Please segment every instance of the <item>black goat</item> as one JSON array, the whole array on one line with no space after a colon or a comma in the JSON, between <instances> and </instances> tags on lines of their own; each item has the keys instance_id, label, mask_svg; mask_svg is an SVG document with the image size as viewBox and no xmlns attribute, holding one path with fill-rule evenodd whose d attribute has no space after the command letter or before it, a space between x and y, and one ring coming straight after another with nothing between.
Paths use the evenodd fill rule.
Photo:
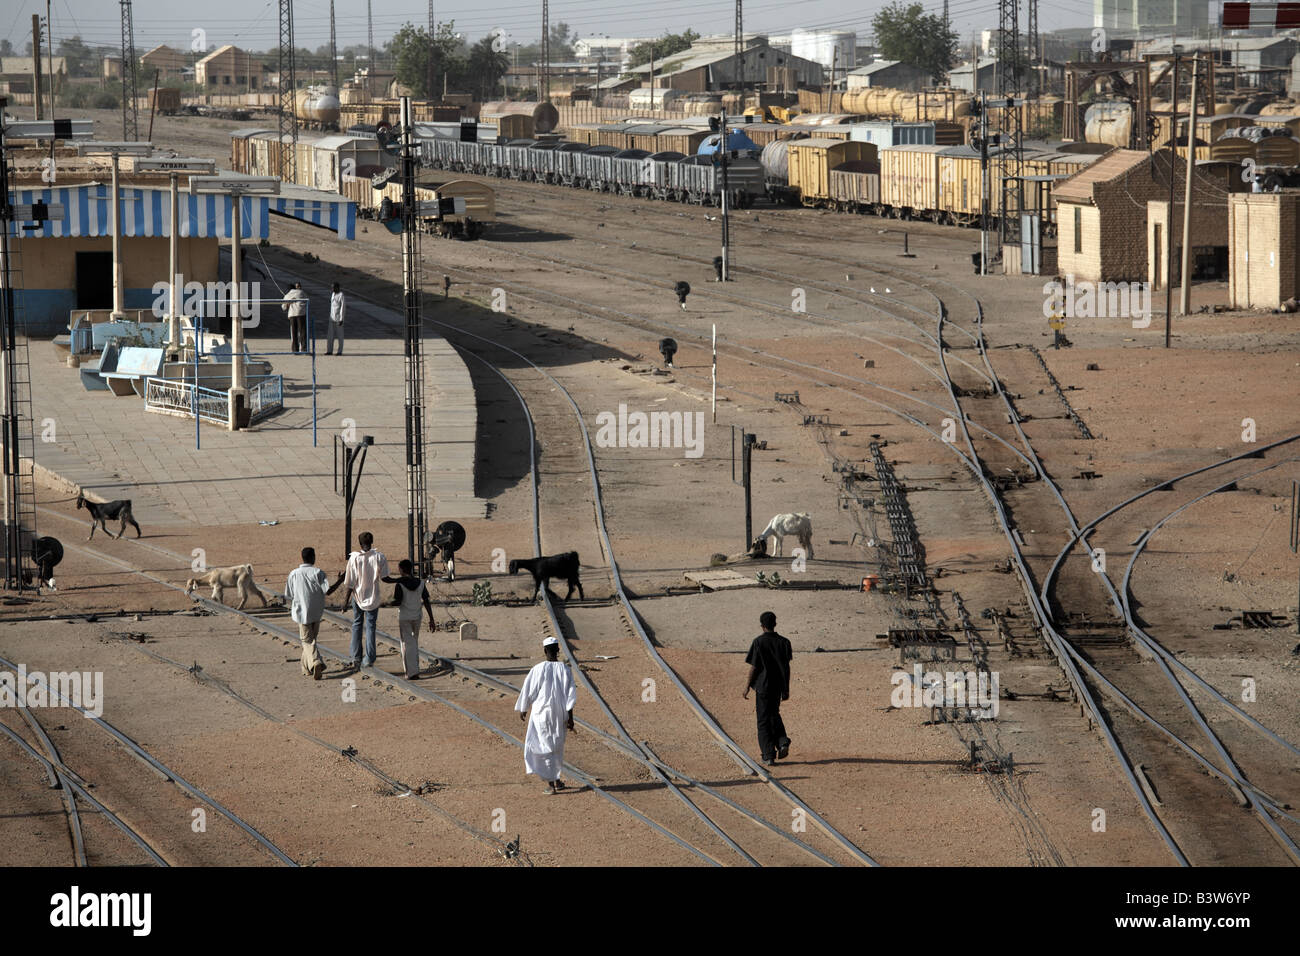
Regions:
<instances>
[{"instance_id":1,"label":"black goat","mask_svg":"<svg viewBox=\"0 0 1300 956\"><path fill-rule=\"evenodd\" d=\"M515 574L521 569L528 570L533 576L537 589L534 599L538 597L545 586L549 591L549 581L552 577L565 579L568 584L568 591L564 600L568 601L576 587L581 600L585 598L579 576L579 556L577 552L571 551L562 554L528 559L514 559L509 562L509 574Z\"/></svg>"},{"instance_id":2,"label":"black goat","mask_svg":"<svg viewBox=\"0 0 1300 956\"><path fill-rule=\"evenodd\" d=\"M85 508L91 514L91 531L87 540L92 540L96 524L112 537L121 538L128 523L136 529L138 539L142 534L140 527L132 516L132 503L130 499L122 499L101 503L92 502L79 493L77 500L77 509ZM106 527L105 520L120 520L119 534L115 535Z\"/></svg>"}]
</instances>

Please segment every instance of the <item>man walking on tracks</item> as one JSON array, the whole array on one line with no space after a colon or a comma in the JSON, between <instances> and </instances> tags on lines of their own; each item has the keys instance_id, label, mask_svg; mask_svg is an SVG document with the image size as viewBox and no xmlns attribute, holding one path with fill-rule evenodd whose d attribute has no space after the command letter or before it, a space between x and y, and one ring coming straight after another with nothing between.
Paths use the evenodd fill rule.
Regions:
<instances>
[{"instance_id":1,"label":"man walking on tracks","mask_svg":"<svg viewBox=\"0 0 1300 956\"><path fill-rule=\"evenodd\" d=\"M340 581L331 586L325 573L315 566L316 553L312 547L304 547L301 552L302 564L289 573L285 590L286 599L290 605L292 620L298 624L302 649L302 673L318 681L323 678L326 666L319 653L317 642L319 627L325 607L325 598L339 586Z\"/></svg>"},{"instance_id":2,"label":"man walking on tracks","mask_svg":"<svg viewBox=\"0 0 1300 956\"><path fill-rule=\"evenodd\" d=\"M306 317L307 297L303 291L300 283L295 283L286 295L282 307L288 314L291 334L291 351L296 354L307 349Z\"/></svg>"},{"instance_id":3,"label":"man walking on tracks","mask_svg":"<svg viewBox=\"0 0 1300 956\"><path fill-rule=\"evenodd\" d=\"M568 667L559 660L559 643L556 637L548 637L542 642L546 660L532 667L525 679L515 706L522 720L528 721L525 744L526 774L535 774L546 782L545 795L552 795L564 789L565 785L560 776L563 764L563 754L567 731L573 729L573 711L576 701L576 686Z\"/></svg>"},{"instance_id":4,"label":"man walking on tracks","mask_svg":"<svg viewBox=\"0 0 1300 956\"><path fill-rule=\"evenodd\" d=\"M789 699L790 663L792 656L792 645L788 639L776 632L776 615L767 610L760 616L761 634L753 640L745 661L750 667L743 698L748 699L750 689L755 690L758 741L763 761L770 766L775 765L777 758L787 758L791 741L787 735L780 713L780 703Z\"/></svg>"},{"instance_id":5,"label":"man walking on tracks","mask_svg":"<svg viewBox=\"0 0 1300 956\"><path fill-rule=\"evenodd\" d=\"M350 650L352 669L373 666L376 656L376 628L378 612L382 600L380 590L380 583L396 583L391 577L385 554L373 549L373 535L369 532L362 532L357 536L360 550L350 553L345 573L340 579L346 588L343 603L345 609L351 596L353 603L353 615ZM362 639L364 629L364 657Z\"/></svg>"}]
</instances>

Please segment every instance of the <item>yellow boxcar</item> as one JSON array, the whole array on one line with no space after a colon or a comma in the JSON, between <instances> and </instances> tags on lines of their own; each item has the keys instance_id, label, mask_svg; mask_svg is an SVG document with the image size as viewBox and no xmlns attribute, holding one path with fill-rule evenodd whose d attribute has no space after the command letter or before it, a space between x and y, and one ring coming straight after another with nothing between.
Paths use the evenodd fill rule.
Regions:
<instances>
[{"instance_id":1,"label":"yellow boxcar","mask_svg":"<svg viewBox=\"0 0 1300 956\"><path fill-rule=\"evenodd\" d=\"M950 147L939 145L900 145L880 150L881 174L881 202L893 208L894 217L901 217L904 213L919 214L938 209L938 167L940 154Z\"/></svg>"},{"instance_id":2,"label":"yellow boxcar","mask_svg":"<svg viewBox=\"0 0 1300 956\"><path fill-rule=\"evenodd\" d=\"M1261 140L1256 149L1256 158L1259 165L1264 166L1293 166L1300 162L1300 141L1292 137L1284 136L1272 136Z\"/></svg>"},{"instance_id":3,"label":"yellow boxcar","mask_svg":"<svg viewBox=\"0 0 1300 956\"><path fill-rule=\"evenodd\" d=\"M798 190L802 204L813 205L829 201L831 197L829 172L845 162L872 161L877 160L877 149L873 143L816 138L790 141L788 149L788 181L790 188Z\"/></svg>"},{"instance_id":4,"label":"yellow boxcar","mask_svg":"<svg viewBox=\"0 0 1300 956\"><path fill-rule=\"evenodd\" d=\"M938 157L938 206L927 213L935 222L950 221L960 224L969 224L980 215L983 196L983 174L979 153L967 146L947 147ZM1027 167L1024 174L1033 174Z\"/></svg>"},{"instance_id":5,"label":"yellow boxcar","mask_svg":"<svg viewBox=\"0 0 1300 956\"><path fill-rule=\"evenodd\" d=\"M850 162L830 171L831 203L836 210L856 212L868 207L879 208L880 202L880 179L878 163Z\"/></svg>"}]
</instances>

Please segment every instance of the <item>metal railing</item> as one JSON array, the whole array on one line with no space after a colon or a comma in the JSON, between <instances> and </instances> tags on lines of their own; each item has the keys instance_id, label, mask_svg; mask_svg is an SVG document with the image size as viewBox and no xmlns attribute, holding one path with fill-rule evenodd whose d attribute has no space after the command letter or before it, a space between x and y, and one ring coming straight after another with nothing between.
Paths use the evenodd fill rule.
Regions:
<instances>
[{"instance_id":1,"label":"metal railing","mask_svg":"<svg viewBox=\"0 0 1300 956\"><path fill-rule=\"evenodd\" d=\"M283 408L283 375L268 375L266 376L252 376L248 378L249 390L249 405L251 413L251 422L256 422Z\"/></svg>"},{"instance_id":2,"label":"metal railing","mask_svg":"<svg viewBox=\"0 0 1300 956\"><path fill-rule=\"evenodd\" d=\"M146 383L145 406L146 410L192 418L196 413L200 419L223 425L229 421L229 400L228 393L185 382L150 377Z\"/></svg>"}]
</instances>

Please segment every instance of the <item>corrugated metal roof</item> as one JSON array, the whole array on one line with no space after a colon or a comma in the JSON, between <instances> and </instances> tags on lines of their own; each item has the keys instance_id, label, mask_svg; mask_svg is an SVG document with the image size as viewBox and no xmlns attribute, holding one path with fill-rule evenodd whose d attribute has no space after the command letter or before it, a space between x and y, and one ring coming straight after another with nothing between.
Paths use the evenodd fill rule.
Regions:
<instances>
[{"instance_id":1,"label":"corrugated metal roof","mask_svg":"<svg viewBox=\"0 0 1300 956\"><path fill-rule=\"evenodd\" d=\"M1148 161L1152 155L1144 150L1116 149L1106 154L1059 185L1053 192L1057 200L1070 199L1089 203L1093 197L1093 187L1097 184L1109 182Z\"/></svg>"},{"instance_id":2,"label":"corrugated metal roof","mask_svg":"<svg viewBox=\"0 0 1300 956\"><path fill-rule=\"evenodd\" d=\"M808 147L823 149L844 145L849 141L837 139L823 138L811 138L800 140L793 140L789 141L791 147L797 147L801 148Z\"/></svg>"}]
</instances>

